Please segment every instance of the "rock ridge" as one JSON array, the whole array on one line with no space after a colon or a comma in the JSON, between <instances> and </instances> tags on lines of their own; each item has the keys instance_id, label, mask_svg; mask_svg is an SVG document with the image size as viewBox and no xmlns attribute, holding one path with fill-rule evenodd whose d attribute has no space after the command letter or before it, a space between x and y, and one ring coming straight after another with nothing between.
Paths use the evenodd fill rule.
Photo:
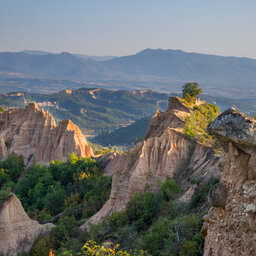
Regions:
<instances>
[{"instance_id":1,"label":"rock ridge","mask_svg":"<svg viewBox=\"0 0 256 256\"><path fill-rule=\"evenodd\" d=\"M168 177L176 179L184 189L189 189L190 184L186 181L188 177L205 181L213 177L219 176L218 167L218 159L215 158L211 159L214 154L212 148L204 146L189 137L183 133L183 128L185 124L184 119L191 111L182 103L180 98L176 97L170 97L168 110L164 112L157 111L150 122L148 128L144 141L137 143L128 153L118 154L109 161L106 167L108 174L110 165L114 172L112 182L112 186L110 198L99 212L83 225L82 224L81 229L88 229L89 223L96 224L105 217L109 216L114 211L119 211L123 209L131 197L136 193L143 193L148 187L152 190L156 189L156 182L159 178L162 182ZM193 194L193 190L189 195L184 196L184 200L190 200Z\"/></svg>"},{"instance_id":2,"label":"rock ridge","mask_svg":"<svg viewBox=\"0 0 256 256\"><path fill-rule=\"evenodd\" d=\"M245 255L250 256L256 255L256 246L255 242L256 226L256 130L255 121L251 119L247 116L233 109L228 109L212 122L208 128L210 133L214 135L220 142L226 152L224 159L221 165L221 178L220 183L213 187L209 194L209 198L212 205L207 215L203 218L205 222L202 232L206 235L204 256L218 256L222 255L233 256Z\"/></svg>"},{"instance_id":3,"label":"rock ridge","mask_svg":"<svg viewBox=\"0 0 256 256\"><path fill-rule=\"evenodd\" d=\"M37 104L34 102L28 104L27 108L11 108L0 115L0 159L6 159L9 154L13 152L22 156L26 165L29 165L35 162L37 163L46 164L53 160L61 160L65 161L67 159L68 155L74 152L79 156L85 157L89 157L93 155L92 149L88 145L86 139L78 127L69 120L61 120L57 126L52 116L48 111L40 110Z\"/></svg>"}]
</instances>

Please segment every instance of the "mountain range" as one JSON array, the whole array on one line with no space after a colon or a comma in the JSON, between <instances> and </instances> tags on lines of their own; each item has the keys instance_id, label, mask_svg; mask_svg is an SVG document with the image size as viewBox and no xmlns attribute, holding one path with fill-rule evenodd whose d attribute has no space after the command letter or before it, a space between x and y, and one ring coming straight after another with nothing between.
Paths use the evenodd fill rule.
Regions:
<instances>
[{"instance_id":1,"label":"mountain range","mask_svg":"<svg viewBox=\"0 0 256 256\"><path fill-rule=\"evenodd\" d=\"M6 52L0 53L0 92L8 92L17 90L21 90L46 93L55 92L61 89L76 89L82 87L88 87L92 84L96 84L96 87L115 89L145 89L145 88L168 93L175 92L179 92L182 85L189 81L197 81L203 88L207 94L237 98L255 97L256 93L256 60L248 58L228 57L195 53L189 53L178 50L146 49L134 55L119 57L107 56L107 60L92 58L80 55L75 55L65 52L58 54L28 51L22 52Z\"/></svg>"}]
</instances>

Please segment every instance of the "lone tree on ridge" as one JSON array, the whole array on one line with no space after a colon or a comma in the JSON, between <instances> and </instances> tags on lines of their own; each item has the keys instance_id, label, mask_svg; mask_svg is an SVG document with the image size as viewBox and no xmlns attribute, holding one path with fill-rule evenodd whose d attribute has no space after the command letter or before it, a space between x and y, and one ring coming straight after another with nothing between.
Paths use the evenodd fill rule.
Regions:
<instances>
[{"instance_id":1,"label":"lone tree on ridge","mask_svg":"<svg viewBox=\"0 0 256 256\"><path fill-rule=\"evenodd\" d=\"M183 95L183 98L186 98L186 95L188 95L194 98L195 98L201 94L202 94L202 90L203 89L199 88L199 84L196 82L190 82L186 83L183 87L182 91Z\"/></svg>"}]
</instances>

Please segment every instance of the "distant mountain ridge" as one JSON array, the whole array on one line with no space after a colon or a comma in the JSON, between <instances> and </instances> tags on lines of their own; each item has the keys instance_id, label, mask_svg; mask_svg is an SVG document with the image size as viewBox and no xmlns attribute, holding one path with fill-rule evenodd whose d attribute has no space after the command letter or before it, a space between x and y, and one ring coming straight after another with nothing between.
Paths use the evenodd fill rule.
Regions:
<instances>
[{"instance_id":1,"label":"distant mountain ridge","mask_svg":"<svg viewBox=\"0 0 256 256\"><path fill-rule=\"evenodd\" d=\"M138 119L154 115L157 110L163 111L167 109L169 95L181 96L181 94L173 93L171 94L155 92L151 90L109 90L98 88L81 88L77 90L64 90L49 95L47 94L29 93L20 91L7 94L0 94L0 105L6 108L11 107L24 107L30 102L37 102L39 107L49 111L57 121L63 119L69 119L77 125L84 131L93 130L97 132L103 129L107 130L131 124ZM241 100L237 100L230 98L205 95L201 95L200 98L214 104L218 105L222 111L233 106L239 110L251 115L256 114L256 100L249 101L245 99ZM122 129L122 133L130 133L130 129ZM135 134L142 137L143 132ZM132 133L135 133L133 129Z\"/></svg>"},{"instance_id":2,"label":"distant mountain ridge","mask_svg":"<svg viewBox=\"0 0 256 256\"><path fill-rule=\"evenodd\" d=\"M109 60L115 58L115 56L97 56L93 55L79 54L72 54L74 55L81 58L86 59L91 59L99 61ZM56 54L58 53L46 52L48 51L32 50L25 50L20 52L25 53L31 55L45 55L52 54Z\"/></svg>"},{"instance_id":3,"label":"distant mountain ridge","mask_svg":"<svg viewBox=\"0 0 256 256\"><path fill-rule=\"evenodd\" d=\"M0 53L0 90L1 84L4 75L8 77L15 77L15 73L32 76L33 78L48 79L64 79L89 83L109 83L111 89L115 88L116 83L128 85L132 88L140 87L142 82L146 84L147 88L164 92L170 92L188 81L198 81L208 94L215 95L238 97L256 96L256 60L248 58L228 57L195 53L189 53L178 50L145 49L137 54L115 58L103 61L98 61L94 59L88 59L68 53L35 55L22 52L16 53ZM48 89L54 91L54 87Z\"/></svg>"}]
</instances>

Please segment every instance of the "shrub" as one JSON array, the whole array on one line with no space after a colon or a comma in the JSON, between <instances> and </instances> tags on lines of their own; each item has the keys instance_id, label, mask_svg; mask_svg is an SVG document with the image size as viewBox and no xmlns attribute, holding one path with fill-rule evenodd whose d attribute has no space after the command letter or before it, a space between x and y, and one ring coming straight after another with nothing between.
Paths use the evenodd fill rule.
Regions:
<instances>
[{"instance_id":1,"label":"shrub","mask_svg":"<svg viewBox=\"0 0 256 256\"><path fill-rule=\"evenodd\" d=\"M165 201L169 201L170 199L174 197L174 195L178 193L179 191L179 187L177 183L176 183L174 179L170 179L168 176L166 180L160 187L160 190L162 193Z\"/></svg>"},{"instance_id":2,"label":"shrub","mask_svg":"<svg viewBox=\"0 0 256 256\"><path fill-rule=\"evenodd\" d=\"M108 255L127 256L132 256L126 251L122 251L118 249L119 247L119 245L118 244L114 245L111 243L106 242L104 245L99 245L95 242L91 240L90 240L86 242L82 249L82 255L88 255L90 256L99 255L103 256ZM148 255L145 251L141 251L139 252L132 255L134 256L144 256Z\"/></svg>"},{"instance_id":3,"label":"shrub","mask_svg":"<svg viewBox=\"0 0 256 256\"><path fill-rule=\"evenodd\" d=\"M30 252L30 255L33 256L48 256L51 248L53 248L53 244L50 235L46 235L41 239L37 240L34 245Z\"/></svg>"},{"instance_id":4,"label":"shrub","mask_svg":"<svg viewBox=\"0 0 256 256\"><path fill-rule=\"evenodd\" d=\"M201 183L201 187L199 187L199 189L194 195L190 203L190 208L195 208L201 204L207 202L207 197L210 190L215 184L219 182L219 180L220 179L216 178L207 182L207 183L203 185Z\"/></svg>"},{"instance_id":5,"label":"shrub","mask_svg":"<svg viewBox=\"0 0 256 256\"><path fill-rule=\"evenodd\" d=\"M207 141L211 143L213 145L214 141L210 135L208 134L207 129L208 124L211 122L218 116L219 112L219 108L212 104L203 104L198 106L194 106L193 112L188 116L185 119L184 133L188 135L190 137L195 138L204 143Z\"/></svg>"},{"instance_id":6,"label":"shrub","mask_svg":"<svg viewBox=\"0 0 256 256\"><path fill-rule=\"evenodd\" d=\"M6 111L5 110L3 107L0 107L0 114Z\"/></svg>"},{"instance_id":7,"label":"shrub","mask_svg":"<svg viewBox=\"0 0 256 256\"><path fill-rule=\"evenodd\" d=\"M1 203L9 198L10 195L10 191L6 190L0 190L0 203Z\"/></svg>"},{"instance_id":8,"label":"shrub","mask_svg":"<svg viewBox=\"0 0 256 256\"><path fill-rule=\"evenodd\" d=\"M65 216L60 218L56 226L54 231L56 242L56 244L58 248L63 244L67 242L74 234L77 226L77 222L74 217L75 216Z\"/></svg>"}]
</instances>

